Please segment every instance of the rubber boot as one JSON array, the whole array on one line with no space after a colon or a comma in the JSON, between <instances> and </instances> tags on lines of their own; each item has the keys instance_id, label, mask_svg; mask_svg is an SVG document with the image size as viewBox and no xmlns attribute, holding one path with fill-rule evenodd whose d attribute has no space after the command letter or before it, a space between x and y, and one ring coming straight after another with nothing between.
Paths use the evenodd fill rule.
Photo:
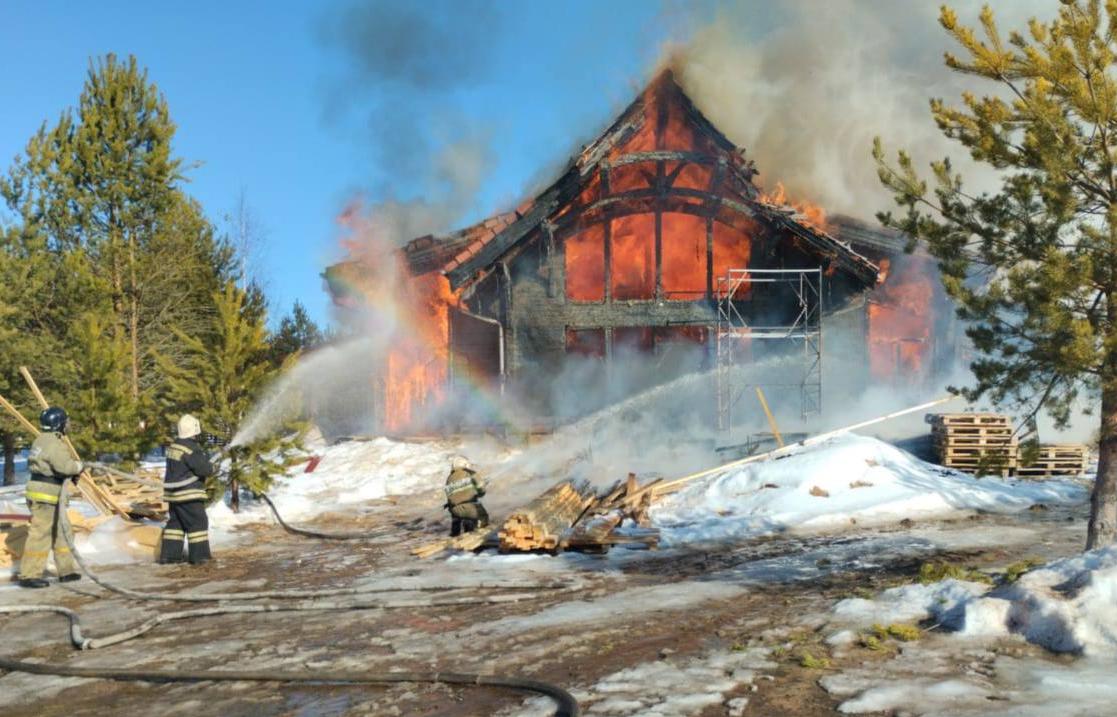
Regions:
<instances>
[{"instance_id":1,"label":"rubber boot","mask_svg":"<svg viewBox=\"0 0 1117 717\"><path fill-rule=\"evenodd\" d=\"M23 588L31 588L33 589L49 587L49 583L46 579L40 578L24 578L19 580L19 586Z\"/></svg>"}]
</instances>

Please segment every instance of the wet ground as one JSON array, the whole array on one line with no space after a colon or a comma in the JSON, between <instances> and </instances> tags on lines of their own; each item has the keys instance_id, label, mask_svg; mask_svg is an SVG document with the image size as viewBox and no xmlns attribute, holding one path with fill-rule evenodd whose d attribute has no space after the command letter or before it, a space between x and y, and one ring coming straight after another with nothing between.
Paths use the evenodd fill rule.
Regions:
<instances>
[{"instance_id":1,"label":"wet ground","mask_svg":"<svg viewBox=\"0 0 1117 717\"><path fill-rule=\"evenodd\" d=\"M48 615L0 617L4 656L88 667L142 667L172 670L266 670L290 672L454 671L531 677L555 683L576 693L588 714L640 714L640 694L662 688L661 714L835 715L838 701L818 685L820 678L839 669L868 666L887 657L868 651L834 656L825 643L827 615L834 601L914 580L925 560L947 560L993 572L1023 558L1049 559L1079 551L1085 538L1085 509L1037 509L1012 516L975 514L957 519L830 535L784 535L740 543L655 551L615 550L609 556L457 556L418 561L408 551L439 536L446 527L423 507L409 514L393 511L320 520L317 527L333 531L369 527L372 539L353 542L322 541L289 535L273 525L242 530L237 546L216 546L218 561L202 568L131 565L98 570L108 580L137 590L167 592L457 585L453 597L473 604L434 607L422 603L449 597L429 592L400 592L379 596L404 607L204 617L166 624L134 640L99 650L78 652L67 642L64 619ZM13 673L0 676L0 707L5 715L264 715L548 715L545 703L495 689L408 685L380 688L262 684L151 684L45 677ZM36 592L0 586L0 604L56 603L79 610L87 635L103 637L161 612L188 609L198 605L140 601L111 594L85 581ZM517 603L484 604L491 583L553 586ZM694 675L664 689L664 675ZM804 667L806 653L829 665ZM710 675L724 677L724 684L713 686ZM1037 652L1016 644L1004 649Z\"/></svg>"}]
</instances>

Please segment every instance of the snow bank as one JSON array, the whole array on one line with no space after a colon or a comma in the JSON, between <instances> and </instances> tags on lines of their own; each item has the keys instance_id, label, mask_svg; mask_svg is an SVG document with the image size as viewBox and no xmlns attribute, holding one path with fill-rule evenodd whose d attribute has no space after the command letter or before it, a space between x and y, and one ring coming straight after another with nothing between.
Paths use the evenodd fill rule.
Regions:
<instances>
[{"instance_id":1,"label":"snow bank","mask_svg":"<svg viewBox=\"0 0 1117 717\"><path fill-rule=\"evenodd\" d=\"M847 599L835 604L834 613L839 622L867 625L872 623L909 622L930 618L965 637L995 638L1016 635L1054 652L1080 653L1092 657L1117 658L1117 545L1055 561L1025 574L1014 583L991 589L986 585L949 579L927 585L910 585L886 590L875 599Z\"/></svg>"},{"instance_id":2,"label":"snow bank","mask_svg":"<svg viewBox=\"0 0 1117 717\"><path fill-rule=\"evenodd\" d=\"M459 449L451 444L422 444L397 442L382 437L369 441L346 442L317 450L321 460L313 472L305 473L306 464L295 465L287 475L277 478L268 494L286 520L301 520L329 511L390 496L412 494L439 489L444 483L449 458ZM209 510L211 525L218 533L240 524L270 520L270 511L261 504L247 506L242 503L242 511L236 515L223 504L212 506Z\"/></svg>"},{"instance_id":3,"label":"snow bank","mask_svg":"<svg viewBox=\"0 0 1117 717\"><path fill-rule=\"evenodd\" d=\"M668 545L743 538L788 530L831 530L852 525L882 524L906 519L940 518L969 509L1012 513L1037 504L1079 503L1087 498L1086 487L1070 480L1020 481L986 477L979 479L960 472L932 465L877 439L847 433L823 443L807 447L781 459L747 465L695 483L656 506L651 515Z\"/></svg>"},{"instance_id":4,"label":"snow bank","mask_svg":"<svg viewBox=\"0 0 1117 717\"><path fill-rule=\"evenodd\" d=\"M1081 653L1092 656L1117 657L1117 545L1050 563L1021 577L1016 583L1000 588L967 604L960 629L963 634L974 636L999 636L1015 633L1036 644L1056 652Z\"/></svg>"}]
</instances>

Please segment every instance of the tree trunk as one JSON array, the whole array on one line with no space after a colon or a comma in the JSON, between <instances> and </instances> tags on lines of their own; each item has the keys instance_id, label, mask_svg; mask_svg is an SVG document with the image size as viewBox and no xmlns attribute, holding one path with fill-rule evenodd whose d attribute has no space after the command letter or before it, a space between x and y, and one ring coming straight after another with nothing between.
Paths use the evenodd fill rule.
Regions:
<instances>
[{"instance_id":1,"label":"tree trunk","mask_svg":"<svg viewBox=\"0 0 1117 717\"><path fill-rule=\"evenodd\" d=\"M1098 470L1091 498L1091 510L1089 522L1086 549L1090 550L1110 545L1117 542L1117 382L1103 379Z\"/></svg>"},{"instance_id":2,"label":"tree trunk","mask_svg":"<svg viewBox=\"0 0 1117 717\"><path fill-rule=\"evenodd\" d=\"M16 437L12 431L2 431L0 435L2 439L4 459L3 478L3 486L15 485L15 459Z\"/></svg>"},{"instance_id":3,"label":"tree trunk","mask_svg":"<svg viewBox=\"0 0 1117 717\"><path fill-rule=\"evenodd\" d=\"M131 379L132 399L138 401L139 395L140 362L139 351L139 311L135 238L133 234L129 236L129 268L130 288L129 323L131 362Z\"/></svg>"}]
</instances>

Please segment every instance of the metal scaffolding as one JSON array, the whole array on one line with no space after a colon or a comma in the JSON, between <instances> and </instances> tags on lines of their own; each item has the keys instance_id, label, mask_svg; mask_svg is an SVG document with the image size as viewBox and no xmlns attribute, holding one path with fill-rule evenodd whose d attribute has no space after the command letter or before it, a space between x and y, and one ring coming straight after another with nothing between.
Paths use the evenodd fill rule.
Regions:
<instances>
[{"instance_id":1,"label":"metal scaffolding","mask_svg":"<svg viewBox=\"0 0 1117 717\"><path fill-rule=\"evenodd\" d=\"M731 269L717 281L717 333L716 356L718 425L723 432L732 429L733 410L748 388L758 385L767 387L800 388L801 410L803 418L820 413L822 400L822 268L812 269ZM801 343L803 360L800 380L795 383L750 383L734 375L734 368L746 362L749 343L753 340L779 340ZM798 303L798 314L788 326L750 326L742 311L749 301L733 297L757 284L783 285L790 288Z\"/></svg>"}]
</instances>

